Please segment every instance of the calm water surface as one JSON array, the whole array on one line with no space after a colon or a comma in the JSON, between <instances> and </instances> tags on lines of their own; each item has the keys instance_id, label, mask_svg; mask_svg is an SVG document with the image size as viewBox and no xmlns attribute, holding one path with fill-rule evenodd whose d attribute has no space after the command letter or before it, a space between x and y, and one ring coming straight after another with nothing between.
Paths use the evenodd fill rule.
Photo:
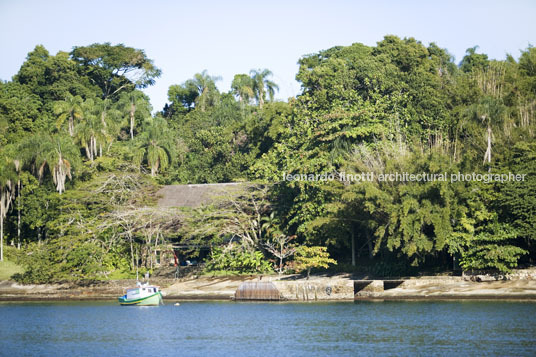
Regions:
<instances>
[{"instance_id":1,"label":"calm water surface","mask_svg":"<svg viewBox=\"0 0 536 357\"><path fill-rule=\"evenodd\" d=\"M93 302L59 303L0 303L0 356L61 356L65 355L78 356L106 355L125 356L214 356L223 355L274 356L377 355L483 355L536 356L536 303L506 302L370 302L348 303L243 303L221 302L183 302L178 307L171 303L158 307L121 307L115 303Z\"/></svg>"}]
</instances>

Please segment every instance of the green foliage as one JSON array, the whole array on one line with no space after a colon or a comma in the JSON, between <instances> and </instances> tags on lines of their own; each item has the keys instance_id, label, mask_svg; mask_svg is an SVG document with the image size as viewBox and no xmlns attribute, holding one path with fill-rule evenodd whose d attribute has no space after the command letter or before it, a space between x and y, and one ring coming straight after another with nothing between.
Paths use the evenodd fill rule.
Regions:
<instances>
[{"instance_id":1,"label":"green foliage","mask_svg":"<svg viewBox=\"0 0 536 357\"><path fill-rule=\"evenodd\" d=\"M64 123L67 118L68 120L68 130L70 135L73 136L74 132L75 120L79 120L82 116L82 107L81 107L83 100L80 96L72 96L69 92L64 101L58 101L54 103L54 114L58 115L58 120L56 124L59 129Z\"/></svg>"},{"instance_id":2,"label":"green foliage","mask_svg":"<svg viewBox=\"0 0 536 357\"><path fill-rule=\"evenodd\" d=\"M49 255L49 251L45 249L31 247L32 255L20 262L26 267L24 273L20 274L16 274L11 278L21 283L45 283L56 282L56 267L51 260Z\"/></svg>"},{"instance_id":3,"label":"green foliage","mask_svg":"<svg viewBox=\"0 0 536 357\"><path fill-rule=\"evenodd\" d=\"M145 122L144 130L143 131L136 141L136 150L134 154L134 163L138 166L146 159L147 163L151 170L151 176L155 176L160 170L165 171L170 164L173 157L173 148L172 144L173 138L167 126L167 122L162 117L155 117Z\"/></svg>"},{"instance_id":4,"label":"green foliage","mask_svg":"<svg viewBox=\"0 0 536 357\"><path fill-rule=\"evenodd\" d=\"M495 222L494 221L486 225L481 228L470 242L469 249L463 255L461 262L461 266L467 270L496 270L506 273L517 266L518 260L522 255L527 253L527 251L511 243L517 238L518 232L507 224Z\"/></svg>"},{"instance_id":5,"label":"green foliage","mask_svg":"<svg viewBox=\"0 0 536 357\"><path fill-rule=\"evenodd\" d=\"M101 88L104 99L110 97L124 89L144 88L155 83L155 79L159 77L161 72L145 54L143 50L135 49L121 44L113 46L109 43L100 44L96 43L89 46L81 47L74 47L71 53L73 60L82 65L85 73L95 83Z\"/></svg>"},{"instance_id":6,"label":"green foliage","mask_svg":"<svg viewBox=\"0 0 536 357\"><path fill-rule=\"evenodd\" d=\"M152 108L150 104L149 99L144 93L138 90L135 90L131 92L123 92L120 97L118 104L119 107L123 113L127 114L128 118L130 139L134 139L134 132L135 128L151 115Z\"/></svg>"},{"instance_id":7,"label":"green foliage","mask_svg":"<svg viewBox=\"0 0 536 357\"><path fill-rule=\"evenodd\" d=\"M500 194L498 198L502 218L509 221L518 232L520 237L526 243L521 246L529 250L534 253L533 243L536 239L536 143L519 142L513 147L510 168L515 174L525 174L525 180L521 181L504 183L500 188Z\"/></svg>"},{"instance_id":8,"label":"green foliage","mask_svg":"<svg viewBox=\"0 0 536 357\"><path fill-rule=\"evenodd\" d=\"M255 95L254 91L254 87L255 83L254 83L253 79L246 74L238 74L234 76L231 87L233 94L237 96L239 100L242 105L249 104L251 100Z\"/></svg>"},{"instance_id":9,"label":"green foliage","mask_svg":"<svg viewBox=\"0 0 536 357\"><path fill-rule=\"evenodd\" d=\"M234 272L239 274L256 273L267 273L272 271L271 264L264 257L263 253L259 251L250 252L243 250L241 246L237 244L232 243L224 248L214 247L205 268L206 272L221 271Z\"/></svg>"},{"instance_id":10,"label":"green foliage","mask_svg":"<svg viewBox=\"0 0 536 357\"><path fill-rule=\"evenodd\" d=\"M460 69L464 72L470 72L474 70L483 69L488 65L488 56L485 54L477 54L476 51L478 48L478 46L466 49L466 56L462 60L460 64Z\"/></svg>"},{"instance_id":11,"label":"green foliage","mask_svg":"<svg viewBox=\"0 0 536 357\"><path fill-rule=\"evenodd\" d=\"M274 99L275 91L279 89L276 83L268 79L268 77L272 76L272 72L267 69L263 70L260 69L256 70L251 70L250 73L251 77L251 81L249 84L259 105L260 110L263 106L266 99L266 94L268 93L271 102Z\"/></svg>"},{"instance_id":12,"label":"green foliage","mask_svg":"<svg viewBox=\"0 0 536 357\"><path fill-rule=\"evenodd\" d=\"M215 82L221 79L220 77L208 75L207 71L205 69L203 72L195 74L193 79L188 80L181 85L171 85L168 91L168 98L171 103L172 113L179 113L183 112L181 109L191 110L194 106L202 112L204 112L218 103L220 94L215 84Z\"/></svg>"},{"instance_id":13,"label":"green foliage","mask_svg":"<svg viewBox=\"0 0 536 357\"><path fill-rule=\"evenodd\" d=\"M80 153L70 137L59 134L52 135L42 134L36 134L26 138L21 144L21 149L20 154L27 166L36 168L36 174L41 180L48 170L51 176L56 189L60 194L65 191L65 183L67 178L72 179L72 173L80 164Z\"/></svg>"},{"instance_id":14,"label":"green foliage","mask_svg":"<svg viewBox=\"0 0 536 357\"><path fill-rule=\"evenodd\" d=\"M69 93L74 96L78 95L84 98L92 97L99 94L99 88L93 84L91 77L87 76L83 74L79 65L69 57L69 53L59 51L56 56L51 56L43 46L37 45L33 51L29 53L19 71L14 77L14 83L22 84L26 88L40 98L43 103L46 104L65 99ZM50 111L51 107L49 105L47 111Z\"/></svg>"},{"instance_id":15,"label":"green foliage","mask_svg":"<svg viewBox=\"0 0 536 357\"><path fill-rule=\"evenodd\" d=\"M69 236L55 239L42 246L36 246L30 247L31 253L22 259L22 263L25 268L24 273L14 276L14 279L23 283L45 283L69 281L81 281L101 279L105 277L107 266L103 260L105 254L102 247L94 243L81 238Z\"/></svg>"},{"instance_id":16,"label":"green foliage","mask_svg":"<svg viewBox=\"0 0 536 357\"><path fill-rule=\"evenodd\" d=\"M310 272L312 268L328 268L329 264L337 264L337 261L329 257L329 253L327 251L327 247L319 246L300 246L296 248L296 251L294 260L297 265L294 266L295 270L300 272L307 271L307 278L309 278Z\"/></svg>"}]
</instances>

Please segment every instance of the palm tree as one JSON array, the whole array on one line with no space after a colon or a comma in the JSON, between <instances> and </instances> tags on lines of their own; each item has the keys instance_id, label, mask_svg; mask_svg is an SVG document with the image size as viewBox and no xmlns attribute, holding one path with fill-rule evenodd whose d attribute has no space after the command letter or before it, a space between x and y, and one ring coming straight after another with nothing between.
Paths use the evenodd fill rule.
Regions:
<instances>
[{"instance_id":1,"label":"palm tree","mask_svg":"<svg viewBox=\"0 0 536 357\"><path fill-rule=\"evenodd\" d=\"M197 89L198 95L195 102L197 107L203 112L210 106L215 106L219 98L219 92L215 84L216 81L221 80L221 77L217 76L209 76L206 69L200 73L194 74L194 79L187 81L186 85L191 84L195 85Z\"/></svg>"},{"instance_id":2,"label":"palm tree","mask_svg":"<svg viewBox=\"0 0 536 357\"><path fill-rule=\"evenodd\" d=\"M89 99L82 104L83 112L83 117L80 123L75 127L75 139L85 150L86 156L89 160L93 161L98 154L96 137L100 133L102 125L97 115L95 115L95 106L93 100Z\"/></svg>"},{"instance_id":3,"label":"palm tree","mask_svg":"<svg viewBox=\"0 0 536 357\"><path fill-rule=\"evenodd\" d=\"M111 105L110 100L95 100L89 99L83 102L82 107L83 116L81 122L75 129L76 137L77 142L85 149L87 158L92 161L95 158L103 155L103 147L109 147L116 138L122 124L122 119L121 112Z\"/></svg>"},{"instance_id":4,"label":"palm tree","mask_svg":"<svg viewBox=\"0 0 536 357\"><path fill-rule=\"evenodd\" d=\"M136 112L140 113L141 115L145 117L149 116L151 112L151 108L148 99L142 91L135 90L128 93L124 92L121 96L119 103L122 112L128 112L130 128L130 135L131 141L134 137L134 133L135 119Z\"/></svg>"},{"instance_id":5,"label":"palm tree","mask_svg":"<svg viewBox=\"0 0 536 357\"><path fill-rule=\"evenodd\" d=\"M3 261L3 224L15 192L14 184L16 177L13 160L7 156L5 152L0 151L0 261Z\"/></svg>"},{"instance_id":6,"label":"palm tree","mask_svg":"<svg viewBox=\"0 0 536 357\"><path fill-rule=\"evenodd\" d=\"M266 91L269 95L270 101L273 101L275 90L280 90L276 83L268 79L268 77L272 76L272 72L267 69L263 70L259 69L257 70L251 70L250 74L253 81L253 88L255 96L260 108L262 109L266 98Z\"/></svg>"},{"instance_id":7,"label":"palm tree","mask_svg":"<svg viewBox=\"0 0 536 357\"><path fill-rule=\"evenodd\" d=\"M491 163L492 139L493 138L492 127L502 122L504 117L504 106L499 99L496 99L490 96L486 96L480 100L480 102L473 107L474 116L486 127L487 139L487 148L484 156L483 163Z\"/></svg>"},{"instance_id":8,"label":"palm tree","mask_svg":"<svg viewBox=\"0 0 536 357\"><path fill-rule=\"evenodd\" d=\"M110 135L114 136L118 133L123 122L123 119L120 111L115 107L109 99L103 99L105 100L96 99L94 103L93 111L99 116L103 127L106 128L106 132Z\"/></svg>"},{"instance_id":9,"label":"palm tree","mask_svg":"<svg viewBox=\"0 0 536 357\"><path fill-rule=\"evenodd\" d=\"M93 101L89 100L84 103L84 114L83 119L75 129L75 140L84 148L87 158L92 162L98 155L98 151L97 140L103 140L103 127L100 119L94 112L94 105Z\"/></svg>"},{"instance_id":10,"label":"palm tree","mask_svg":"<svg viewBox=\"0 0 536 357\"><path fill-rule=\"evenodd\" d=\"M235 75L231 85L231 88L234 95L238 96L239 100L241 104L248 104L255 95L253 88L254 88L254 83L253 79L246 74L239 74Z\"/></svg>"},{"instance_id":11,"label":"palm tree","mask_svg":"<svg viewBox=\"0 0 536 357\"><path fill-rule=\"evenodd\" d=\"M17 179L17 186L16 190L17 194L17 248L20 249L21 247L21 220L22 198L22 188L21 175L22 163L20 159L14 159L13 162L16 171Z\"/></svg>"},{"instance_id":12,"label":"palm tree","mask_svg":"<svg viewBox=\"0 0 536 357\"><path fill-rule=\"evenodd\" d=\"M144 129L141 134L137 137L138 141L136 147L134 156L134 160L139 167L145 158L151 170L151 176L155 176L160 170L165 170L168 166L171 160L171 154L173 141L168 128L166 120L160 117L157 117L146 120Z\"/></svg>"},{"instance_id":13,"label":"palm tree","mask_svg":"<svg viewBox=\"0 0 536 357\"><path fill-rule=\"evenodd\" d=\"M60 134L48 135L50 134L35 134L24 141L21 146L26 162L32 163L37 175L40 180L44 177L47 167L52 175L52 178L57 190L60 194L65 191L65 186L66 178L72 179L71 173L73 164L78 163L79 157L79 150L73 142L71 138Z\"/></svg>"},{"instance_id":14,"label":"palm tree","mask_svg":"<svg viewBox=\"0 0 536 357\"><path fill-rule=\"evenodd\" d=\"M83 99L79 96L74 96L68 93L64 101L55 101L53 108L55 114L58 115L57 125L58 129L62 126L66 119L68 118L68 129L70 136L73 136L74 134L75 119L80 119L82 116L82 105Z\"/></svg>"}]
</instances>

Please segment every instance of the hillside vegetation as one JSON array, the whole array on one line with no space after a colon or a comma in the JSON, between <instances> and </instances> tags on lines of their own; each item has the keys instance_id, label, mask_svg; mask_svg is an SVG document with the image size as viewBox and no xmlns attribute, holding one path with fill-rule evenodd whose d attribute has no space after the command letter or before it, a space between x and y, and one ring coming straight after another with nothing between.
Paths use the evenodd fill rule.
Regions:
<instances>
[{"instance_id":1,"label":"hillside vegetation","mask_svg":"<svg viewBox=\"0 0 536 357\"><path fill-rule=\"evenodd\" d=\"M298 96L285 102L273 100L278 88L267 68L235 75L230 92L220 92L216 85L219 78L204 70L183 83L169 86L167 105L154 111L142 90L158 81L161 72L143 50L108 43L85 46L52 55L42 46L36 46L11 81L0 82L0 198L1 246L13 246L9 258L26 269L15 278L23 282L106 279L133 276L137 268L145 271L173 260L173 246L181 246L176 255L204 258L205 270L241 273L264 272L309 272L313 269L365 270L378 275L396 275L453 269L507 271L513 268L534 263L536 256L536 48L524 49L518 59L493 60L471 47L460 63L454 63L452 56L433 42L429 47L414 39L387 36L373 48L359 43L331 48L301 57L296 78L303 88ZM207 207L164 210L155 206L159 186L169 184L236 182L253 182L241 195L226 195Z\"/></svg>"}]
</instances>

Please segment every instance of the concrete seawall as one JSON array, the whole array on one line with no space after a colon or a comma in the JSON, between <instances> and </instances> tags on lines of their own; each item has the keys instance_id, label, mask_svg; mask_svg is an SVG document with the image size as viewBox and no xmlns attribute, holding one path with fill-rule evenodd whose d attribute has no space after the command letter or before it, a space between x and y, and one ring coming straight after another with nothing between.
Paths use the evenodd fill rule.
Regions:
<instances>
[{"instance_id":1,"label":"concrete seawall","mask_svg":"<svg viewBox=\"0 0 536 357\"><path fill-rule=\"evenodd\" d=\"M461 277L425 277L421 278L414 278L403 280L358 280L354 281L354 300L394 300L417 299L511 299L536 300L536 280L526 279L475 282Z\"/></svg>"},{"instance_id":2,"label":"concrete seawall","mask_svg":"<svg viewBox=\"0 0 536 357\"><path fill-rule=\"evenodd\" d=\"M289 281L275 281L273 282L280 292L282 300L293 301L307 301L330 300L352 300L354 295L353 290L353 281L348 279L338 279L325 279L319 280L315 279L311 280Z\"/></svg>"}]
</instances>

